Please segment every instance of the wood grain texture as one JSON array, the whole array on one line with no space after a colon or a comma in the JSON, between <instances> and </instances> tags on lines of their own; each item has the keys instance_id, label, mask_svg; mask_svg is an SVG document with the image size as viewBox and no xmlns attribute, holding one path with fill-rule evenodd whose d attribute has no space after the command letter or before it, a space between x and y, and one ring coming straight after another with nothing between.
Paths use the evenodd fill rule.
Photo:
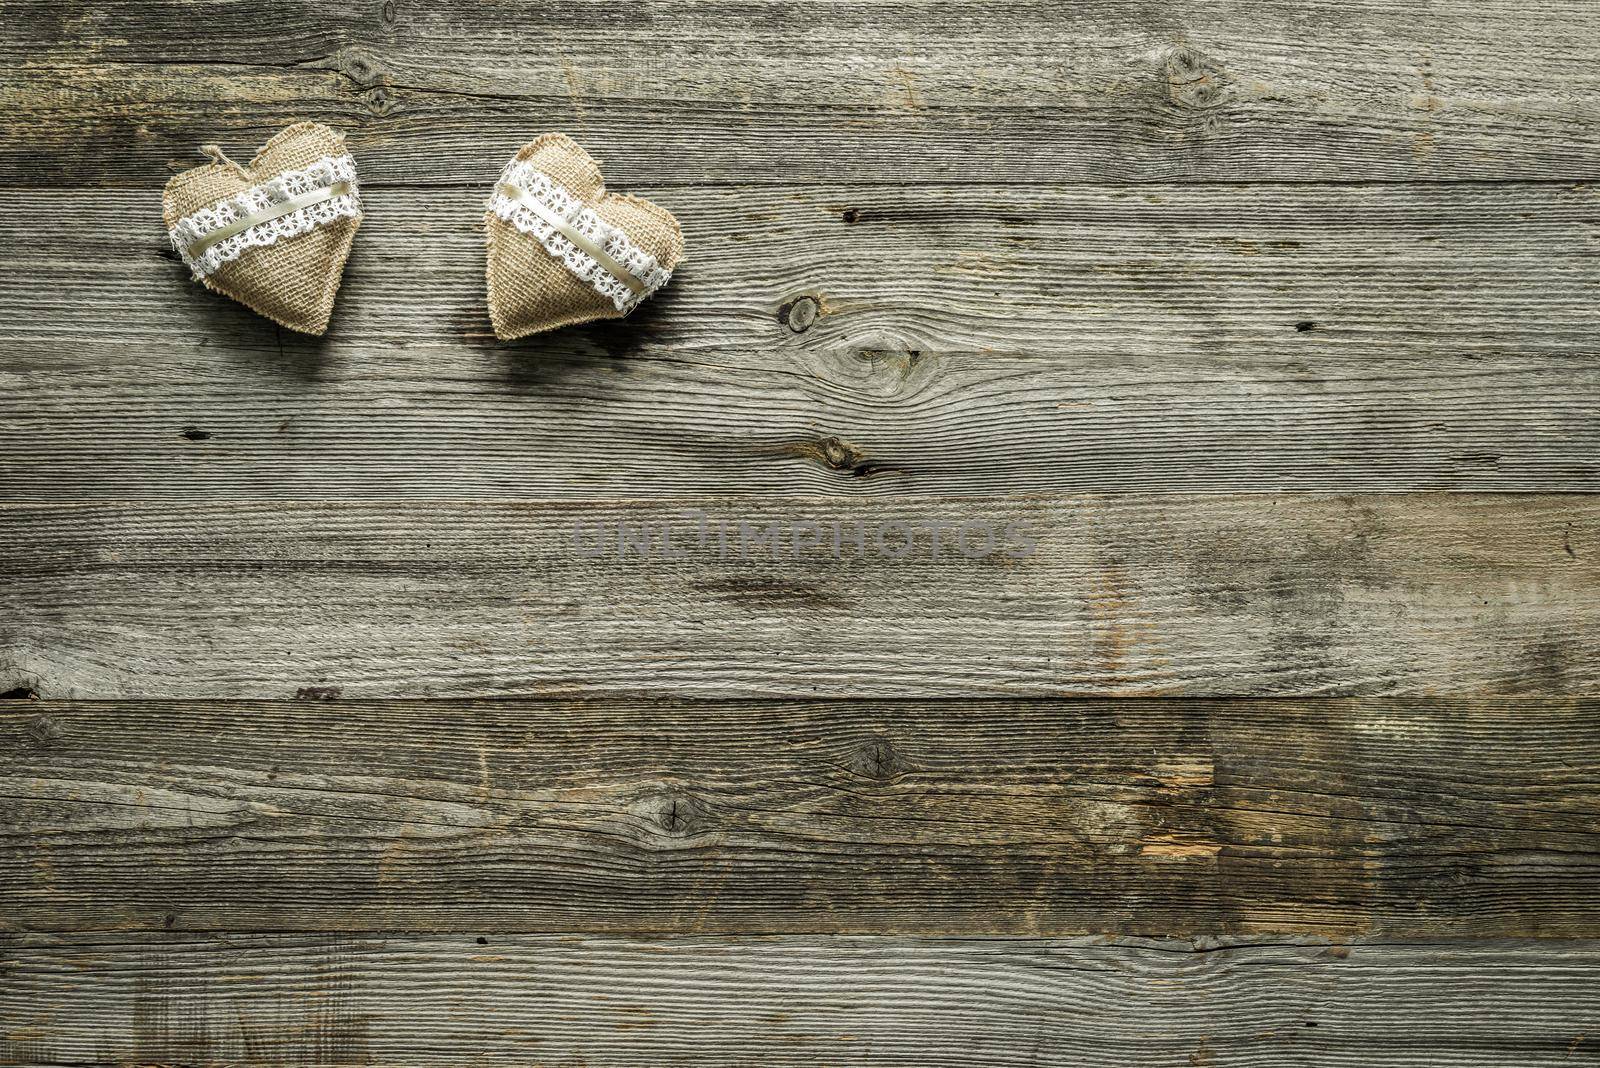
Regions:
<instances>
[{"instance_id":1,"label":"wood grain texture","mask_svg":"<svg viewBox=\"0 0 1600 1068\"><path fill-rule=\"evenodd\" d=\"M12 579L0 592L0 682L57 697L290 697L303 687L339 686L350 698L664 692L688 695L1237 694L1595 693L1600 685L1600 500L1581 496L1380 495L1349 497L1271 495L1136 495L1028 500L557 502L223 502L0 505L0 550Z\"/></svg>"},{"instance_id":2,"label":"wood grain texture","mask_svg":"<svg viewBox=\"0 0 1600 1068\"><path fill-rule=\"evenodd\" d=\"M15 930L594 931L624 933L1003 935L1311 935L1339 940L1600 936L1600 704L1593 700L1049 701L324 703L325 691L289 703L0 704L0 925Z\"/></svg>"},{"instance_id":3,"label":"wood grain texture","mask_svg":"<svg viewBox=\"0 0 1600 1068\"><path fill-rule=\"evenodd\" d=\"M8 980L0 992L0 1018L12 1026L0 1043L0 1064L410 1064L512 1063L621 1065L892 1065L1097 1068L1187 1065L1279 1065L1569 1068L1592 1062L1600 954L1595 944L1426 946L1205 946L1168 942L1103 945L1078 941L766 940L497 937L487 940L399 935L172 937L94 935L0 940Z\"/></svg>"},{"instance_id":4,"label":"wood grain texture","mask_svg":"<svg viewBox=\"0 0 1600 1068\"><path fill-rule=\"evenodd\" d=\"M145 194L27 193L0 203L0 240L16 252L17 270L0 300L0 477L10 498L363 495L581 497L815 493L925 495L1144 490L1594 490L1600 483L1600 350L1595 341L1600 195L1590 189L1523 187L1162 187L1136 193L1098 186L1015 192L993 187L774 189L749 194L679 188L663 199L684 215L692 258L667 292L631 319L500 346L491 340L483 307L481 190L373 192L330 338L302 339L189 282L181 265L159 254L155 206ZM51 239L28 237L44 219Z\"/></svg>"},{"instance_id":5,"label":"wood grain texture","mask_svg":"<svg viewBox=\"0 0 1600 1068\"><path fill-rule=\"evenodd\" d=\"M1193 358L802 352L776 359L758 352L701 352L610 360L424 346L415 349L333 348L319 355L289 341L284 353L150 345L133 361L120 345L13 344L1 350L0 480L12 500L256 498L341 500L373 497L566 499L813 496L900 498L1143 491L1216 493L1276 490L1337 492L1431 490L1578 492L1600 489L1600 361L1504 356L1465 359L1449 371L1429 357Z\"/></svg>"},{"instance_id":6,"label":"wood grain texture","mask_svg":"<svg viewBox=\"0 0 1600 1068\"><path fill-rule=\"evenodd\" d=\"M1239 3L694 0L577 4L48 3L0 4L0 803L0 1063L736 1065L1574 1065L1600 1051L1600 502L1599 453L1600 5L1306 0ZM158 233L158 188L212 140L241 157L287 122L312 117L349 131L369 207L330 337L297 339L190 284ZM684 219L691 257L669 290L630 320L499 346L483 312L481 201L502 161L543 129L567 130L604 158L612 187L657 198ZM736 544L695 539L697 508ZM967 548L976 527L1003 529L999 547ZM834 523L866 540L829 552ZM1511 497L1379 491L1525 491Z\"/></svg>"},{"instance_id":7,"label":"wood grain texture","mask_svg":"<svg viewBox=\"0 0 1600 1068\"><path fill-rule=\"evenodd\" d=\"M629 171L729 183L860 180L897 185L926 180L1381 180L1591 179L1600 153L1599 77L1593 62L1600 12L1580 0L1531 7L1502 0L1415 5L1389 0L1352 5L1325 0L1248 4L1130 1L1071 7L1043 0L953 6L929 2L804 4L762 0L554 6L375 4L330 11L326 5L278 1L231 14L224 29L211 9L182 2L136 2L79 13L50 2L6 2L0 51L7 61L0 183L33 186L65 167L86 184L144 187L204 141L257 143L294 118L318 118L350 129L366 175L377 180L459 182L547 127L571 132Z\"/></svg>"},{"instance_id":8,"label":"wood grain texture","mask_svg":"<svg viewBox=\"0 0 1600 1068\"><path fill-rule=\"evenodd\" d=\"M474 182L462 189L379 188L370 192L329 338L322 343L283 332L305 362L345 354L380 367L389 349L476 348L484 361L509 354L611 356L707 349L760 351L777 364L814 350L1159 357L1270 356L1282 364L1335 356L1369 358L1426 355L1455 363L1464 355L1599 355L1593 304L1600 290L1600 185L1364 186L1067 186L1014 190L991 184L876 189L841 182L820 190L787 185L727 191L618 175L617 188L649 195L681 216L689 254L669 288L630 319L496 345L484 311L482 207L502 157L478 160ZM141 192L27 191L7 197L0 209L0 235L12 254L16 277L0 298L0 327L6 340L114 343L134 367L174 343L231 351L243 371L279 349L278 331L248 311L191 283L161 229L157 185Z\"/></svg>"}]
</instances>

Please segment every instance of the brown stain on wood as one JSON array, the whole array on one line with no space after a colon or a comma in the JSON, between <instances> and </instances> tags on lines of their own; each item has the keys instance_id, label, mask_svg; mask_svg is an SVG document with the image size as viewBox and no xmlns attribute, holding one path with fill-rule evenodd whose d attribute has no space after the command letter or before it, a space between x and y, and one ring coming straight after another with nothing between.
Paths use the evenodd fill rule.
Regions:
<instances>
[{"instance_id":1,"label":"brown stain on wood","mask_svg":"<svg viewBox=\"0 0 1600 1068\"><path fill-rule=\"evenodd\" d=\"M1156 626L1143 616L1143 610L1129 589L1132 584L1129 568L1119 563L1102 564L1091 577L1085 599L1089 620L1089 637L1095 660L1094 669L1110 692L1119 695L1151 695L1167 689L1161 678L1166 658L1155 642Z\"/></svg>"},{"instance_id":2,"label":"brown stain on wood","mask_svg":"<svg viewBox=\"0 0 1600 1068\"><path fill-rule=\"evenodd\" d=\"M1132 640L1123 617L1126 611L1126 597L1123 593L1127 575L1121 567L1113 565L1100 570L1094 579L1087 600L1094 633L1094 639L1100 668L1114 680L1122 678Z\"/></svg>"},{"instance_id":3,"label":"brown stain on wood","mask_svg":"<svg viewBox=\"0 0 1600 1068\"><path fill-rule=\"evenodd\" d=\"M1178 859L1215 858L1221 850L1221 846L1216 843L1192 840L1176 835L1155 835L1140 842L1139 855L1165 859Z\"/></svg>"},{"instance_id":4,"label":"brown stain on wood","mask_svg":"<svg viewBox=\"0 0 1600 1068\"><path fill-rule=\"evenodd\" d=\"M1215 768L1213 763L1208 760L1183 763L1160 764L1152 769L1152 774L1160 789L1169 791L1210 788L1215 784Z\"/></svg>"},{"instance_id":5,"label":"brown stain on wood","mask_svg":"<svg viewBox=\"0 0 1600 1068\"><path fill-rule=\"evenodd\" d=\"M917 88L918 77L916 73L900 66L896 66L891 69L892 78L899 83L899 91L894 98L894 102L905 109L916 112L925 110L926 106Z\"/></svg>"}]
</instances>

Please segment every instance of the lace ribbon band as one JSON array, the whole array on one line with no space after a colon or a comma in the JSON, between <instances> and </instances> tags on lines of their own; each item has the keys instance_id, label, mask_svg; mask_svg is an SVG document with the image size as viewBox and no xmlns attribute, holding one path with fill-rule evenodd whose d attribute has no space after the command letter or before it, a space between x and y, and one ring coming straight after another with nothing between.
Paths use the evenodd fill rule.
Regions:
<instances>
[{"instance_id":1,"label":"lace ribbon band","mask_svg":"<svg viewBox=\"0 0 1600 1068\"><path fill-rule=\"evenodd\" d=\"M288 171L182 218L168 233L172 244L198 281L252 248L270 246L282 239L298 236L340 219L359 219L362 213L353 160L349 155L325 156L304 169Z\"/></svg>"},{"instance_id":2,"label":"lace ribbon band","mask_svg":"<svg viewBox=\"0 0 1600 1068\"><path fill-rule=\"evenodd\" d=\"M497 193L519 206L530 210L584 253L592 258L610 274L622 282L638 297L647 293L647 285L611 256L598 244L592 241L529 192L509 183L502 182L497 187Z\"/></svg>"},{"instance_id":3,"label":"lace ribbon band","mask_svg":"<svg viewBox=\"0 0 1600 1068\"><path fill-rule=\"evenodd\" d=\"M355 188L352 182L339 182L334 185L311 191L278 203L208 233L185 250L187 258L197 259L213 246L228 238L261 224L332 198L349 194Z\"/></svg>"},{"instance_id":4,"label":"lace ribbon band","mask_svg":"<svg viewBox=\"0 0 1600 1068\"><path fill-rule=\"evenodd\" d=\"M669 280L672 272L661 267L656 258L637 245L624 231L600 218L577 195L526 161L509 164L490 198L489 211L541 243L546 252L625 314Z\"/></svg>"}]
</instances>

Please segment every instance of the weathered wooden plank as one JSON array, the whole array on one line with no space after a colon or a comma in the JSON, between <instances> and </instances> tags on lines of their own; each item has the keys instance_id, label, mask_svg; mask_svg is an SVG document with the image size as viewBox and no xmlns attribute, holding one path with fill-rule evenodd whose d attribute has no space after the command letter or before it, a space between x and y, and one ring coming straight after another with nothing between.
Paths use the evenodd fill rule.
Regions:
<instances>
[{"instance_id":1,"label":"weathered wooden plank","mask_svg":"<svg viewBox=\"0 0 1600 1068\"><path fill-rule=\"evenodd\" d=\"M223 33L214 10L182 2L127 3L70 15L53 2L5 3L0 51L12 73L1 94L0 184L31 185L66 168L79 182L140 188L203 140L255 140L294 118L315 117L353 128L371 178L459 182L545 126L585 137L626 169L703 181L980 180L1456 179L1593 177L1600 149L1594 46L1600 41L1600 11L1579 0L1530 7L1504 0L1413 5L1390 0L1353 7L1330 0L1244 4L1118 2L1087 7L1032 0L970 6L917 2L795 5L777 0L518 7L478 2L342 8L286 1L230 13Z\"/></svg>"},{"instance_id":2,"label":"weathered wooden plank","mask_svg":"<svg viewBox=\"0 0 1600 1068\"><path fill-rule=\"evenodd\" d=\"M1380 495L1349 497L1273 495L1138 495L1028 500L715 500L605 503L400 501L45 504L0 506L0 552L11 580L0 589L0 673L51 697L289 697L305 686L337 686L353 697L672 692L694 695L1170 694L1595 693L1600 682L1600 499L1581 496Z\"/></svg>"},{"instance_id":3,"label":"weathered wooden plank","mask_svg":"<svg viewBox=\"0 0 1600 1068\"><path fill-rule=\"evenodd\" d=\"M847 497L997 496L1094 491L1594 491L1600 488L1600 361L1559 356L1467 356L1445 364L1427 356L1344 357L1323 348L1317 356L1063 356L839 351L700 351L609 358L439 346L314 345L284 337L284 351L221 351L210 345L22 342L0 349L0 492L14 499L412 497L571 499L834 494Z\"/></svg>"},{"instance_id":4,"label":"weathered wooden plank","mask_svg":"<svg viewBox=\"0 0 1600 1068\"><path fill-rule=\"evenodd\" d=\"M0 1053L5 1064L446 1064L769 1065L1092 1066L1262 1065L1562 1066L1591 1061L1595 1002L1600 996L1600 951L1593 943L1388 946L1205 946L1168 942L1103 945L1078 941L956 941L875 939L659 940L517 936L480 940L399 935L170 937L31 937L0 943L8 979L0 991L0 1018L9 1025Z\"/></svg>"},{"instance_id":5,"label":"weathered wooden plank","mask_svg":"<svg viewBox=\"0 0 1600 1068\"><path fill-rule=\"evenodd\" d=\"M840 184L821 190L791 186L735 191L632 185L682 214L690 257L667 290L632 319L495 346L484 308L482 204L499 161L486 159L473 187L447 190L379 189L370 192L326 350L194 285L165 242L155 192L26 191L0 202L0 237L12 251L14 278L0 297L0 338L119 342L135 366L172 342L271 353L298 340L301 357L341 355L336 343L362 340L361 360L379 364L388 348L464 344L528 356L753 349L779 360L800 351L1024 352L1055 355L1272 356L1284 364L1330 356L1600 354L1593 327L1600 272L1592 240L1600 224L1600 186L1359 187L1271 186L1007 189L992 185L877 190Z\"/></svg>"},{"instance_id":6,"label":"weathered wooden plank","mask_svg":"<svg viewBox=\"0 0 1600 1068\"><path fill-rule=\"evenodd\" d=\"M894 190L649 191L683 212L694 253L670 291L631 319L497 347L484 314L477 190L373 192L330 339L301 339L189 283L181 266L163 257L146 194L24 193L0 203L0 240L15 250L16 270L0 301L0 478L9 497L410 495L565 497L751 493L994 494L1096 490L1595 490L1600 473L1600 351L1593 336L1600 263L1576 235L1595 224L1600 195L1564 187L1167 187L1139 192L1084 187L1015 193L994 187ZM54 220L50 242L30 238L42 217Z\"/></svg>"},{"instance_id":7,"label":"weathered wooden plank","mask_svg":"<svg viewBox=\"0 0 1600 1068\"><path fill-rule=\"evenodd\" d=\"M561 931L978 935L1311 935L1339 940L1517 936L1596 937L1600 929L1600 701L1526 700L768 702L188 703L85 704L0 702L0 924L11 930Z\"/></svg>"}]
</instances>

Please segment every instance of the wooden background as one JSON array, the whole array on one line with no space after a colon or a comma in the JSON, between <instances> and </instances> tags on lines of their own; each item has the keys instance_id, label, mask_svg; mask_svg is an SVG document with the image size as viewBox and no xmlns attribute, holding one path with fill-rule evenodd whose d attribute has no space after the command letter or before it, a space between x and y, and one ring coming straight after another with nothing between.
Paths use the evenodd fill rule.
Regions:
<instances>
[{"instance_id":1,"label":"wooden background","mask_svg":"<svg viewBox=\"0 0 1600 1068\"><path fill-rule=\"evenodd\" d=\"M1568 1065L1600 1062L1600 219L1600 2L1050 2L647 0L574 4L0 1L0 1063L704 1065ZM239 157L301 117L348 131L368 206L328 337L297 337L190 283L160 231L160 186L211 141ZM690 256L667 291L629 320L497 344L483 306L481 206L503 160L540 131L565 130L602 158L613 187L657 199L683 220ZM937 554L924 535L907 556L587 557L570 540L577 526L682 522L687 511L724 523L1022 523L1039 534L1032 556Z\"/></svg>"}]
</instances>

